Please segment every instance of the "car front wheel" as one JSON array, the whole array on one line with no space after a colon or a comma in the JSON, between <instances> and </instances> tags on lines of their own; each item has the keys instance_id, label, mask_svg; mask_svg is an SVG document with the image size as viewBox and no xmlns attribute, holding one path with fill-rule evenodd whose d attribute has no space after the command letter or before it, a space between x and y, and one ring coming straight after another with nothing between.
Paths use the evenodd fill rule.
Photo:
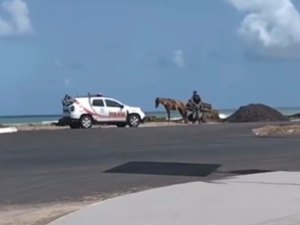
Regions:
<instances>
[{"instance_id":1,"label":"car front wheel","mask_svg":"<svg viewBox=\"0 0 300 225\"><path fill-rule=\"evenodd\" d=\"M141 120L139 115L135 114L130 114L132 115L129 115L128 119L128 123L130 127L138 127L140 124Z\"/></svg>"},{"instance_id":2,"label":"car front wheel","mask_svg":"<svg viewBox=\"0 0 300 225\"><path fill-rule=\"evenodd\" d=\"M80 124L81 128L87 129L92 127L93 123L93 120L91 116L87 115L83 115L80 120Z\"/></svg>"}]
</instances>

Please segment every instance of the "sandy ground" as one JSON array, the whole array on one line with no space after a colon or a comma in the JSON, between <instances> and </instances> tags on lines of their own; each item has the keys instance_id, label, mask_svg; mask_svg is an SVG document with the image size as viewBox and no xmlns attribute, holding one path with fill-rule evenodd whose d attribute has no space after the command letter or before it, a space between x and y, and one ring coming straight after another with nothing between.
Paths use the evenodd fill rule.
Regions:
<instances>
[{"instance_id":1,"label":"sandy ground","mask_svg":"<svg viewBox=\"0 0 300 225\"><path fill-rule=\"evenodd\" d=\"M0 206L0 225L45 225L53 221L77 210L83 207L90 205L94 203L98 203L107 199L113 198L119 196L127 194L142 191L150 188L144 187L145 188L136 189L123 193L116 193L108 195L102 196L90 196L86 197L80 201L76 202L68 202L46 203L36 204L22 205L18 205Z\"/></svg>"},{"instance_id":2,"label":"sandy ground","mask_svg":"<svg viewBox=\"0 0 300 225\"><path fill-rule=\"evenodd\" d=\"M296 124L292 125L270 125L262 127L257 128L252 130L255 135L258 136L274 136L285 135L283 136L290 135L300 135L300 126L299 124ZM22 125L17 127L18 131L28 131L49 130L58 130L71 129L67 126L63 126L63 127L51 125ZM140 128L153 127L174 126L183 126L192 125L191 123L187 124L178 122L148 122L150 123L145 123L140 125ZM94 125L93 128L95 129L104 128L102 129L110 128L114 128L117 126L98 125ZM205 124L222 124L219 122L209 122Z\"/></svg>"},{"instance_id":3,"label":"sandy ground","mask_svg":"<svg viewBox=\"0 0 300 225\"><path fill-rule=\"evenodd\" d=\"M287 136L296 135L300 135L300 126L299 124L295 125L281 125L265 126L260 128L254 129L253 128L253 133L257 136Z\"/></svg>"},{"instance_id":4,"label":"sandy ground","mask_svg":"<svg viewBox=\"0 0 300 225\"><path fill-rule=\"evenodd\" d=\"M0 207L0 224L3 225L44 225L48 223L80 208L89 204L85 203L67 203L47 204L25 205L18 205L12 206Z\"/></svg>"},{"instance_id":5,"label":"sandy ground","mask_svg":"<svg viewBox=\"0 0 300 225\"><path fill-rule=\"evenodd\" d=\"M21 126L17 126L18 131L29 131L46 130L57 130L70 129L69 126L63 126L45 125L19 125ZM183 125L181 126L188 125L183 123L177 122L148 122L150 123L145 123L140 125L140 128L149 127L169 126L178 126ZM94 125L93 128L114 128L117 126L112 126L102 125L104 126L98 125Z\"/></svg>"}]
</instances>

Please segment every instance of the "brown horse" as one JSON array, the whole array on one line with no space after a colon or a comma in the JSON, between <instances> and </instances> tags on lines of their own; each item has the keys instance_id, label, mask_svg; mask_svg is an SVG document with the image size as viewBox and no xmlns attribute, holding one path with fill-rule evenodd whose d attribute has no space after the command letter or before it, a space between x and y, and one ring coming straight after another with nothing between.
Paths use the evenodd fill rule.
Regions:
<instances>
[{"instance_id":1,"label":"brown horse","mask_svg":"<svg viewBox=\"0 0 300 225\"><path fill-rule=\"evenodd\" d=\"M170 121L170 111L174 110L178 110L180 114L182 117L183 121L187 122L187 112L185 104L181 101L168 98L163 98L157 97L155 101L155 107L157 108L160 104L163 105L166 111L168 116L168 120Z\"/></svg>"}]
</instances>

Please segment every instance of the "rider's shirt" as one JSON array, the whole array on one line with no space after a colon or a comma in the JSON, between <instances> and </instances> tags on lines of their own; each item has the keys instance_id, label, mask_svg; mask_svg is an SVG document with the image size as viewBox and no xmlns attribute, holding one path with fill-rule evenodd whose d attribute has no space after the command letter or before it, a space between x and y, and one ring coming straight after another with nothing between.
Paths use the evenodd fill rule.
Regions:
<instances>
[{"instance_id":1,"label":"rider's shirt","mask_svg":"<svg viewBox=\"0 0 300 225\"><path fill-rule=\"evenodd\" d=\"M192 98L193 102L193 103L198 104L201 102L201 99L199 95L197 94L195 94L195 96L194 94Z\"/></svg>"}]
</instances>

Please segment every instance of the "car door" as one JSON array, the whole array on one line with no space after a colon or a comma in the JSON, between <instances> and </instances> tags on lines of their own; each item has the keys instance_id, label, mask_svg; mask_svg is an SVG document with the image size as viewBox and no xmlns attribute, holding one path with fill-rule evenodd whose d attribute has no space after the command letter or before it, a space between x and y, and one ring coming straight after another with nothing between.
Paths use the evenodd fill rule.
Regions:
<instances>
[{"instance_id":1,"label":"car door","mask_svg":"<svg viewBox=\"0 0 300 225\"><path fill-rule=\"evenodd\" d=\"M96 98L92 100L92 105L94 113L93 118L98 121L101 122L110 120L109 119L109 115L104 103L104 100L102 99Z\"/></svg>"},{"instance_id":2,"label":"car door","mask_svg":"<svg viewBox=\"0 0 300 225\"><path fill-rule=\"evenodd\" d=\"M106 109L108 113L109 119L112 121L116 121L125 122L127 119L127 114L125 108L124 110L124 105L117 101L113 99L105 99Z\"/></svg>"}]
</instances>

